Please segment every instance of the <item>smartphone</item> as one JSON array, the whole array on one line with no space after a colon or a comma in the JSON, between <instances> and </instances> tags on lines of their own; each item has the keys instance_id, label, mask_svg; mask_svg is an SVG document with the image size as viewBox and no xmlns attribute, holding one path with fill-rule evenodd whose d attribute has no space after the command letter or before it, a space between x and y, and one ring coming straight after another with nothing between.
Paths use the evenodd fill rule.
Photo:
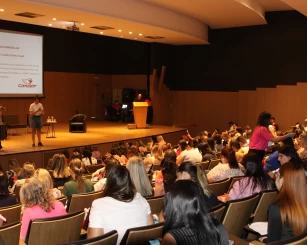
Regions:
<instances>
[{"instance_id":1,"label":"smartphone","mask_svg":"<svg viewBox=\"0 0 307 245\"><path fill-rule=\"evenodd\" d=\"M188 128L187 130L186 128L186 133L189 134Z\"/></svg>"},{"instance_id":2,"label":"smartphone","mask_svg":"<svg viewBox=\"0 0 307 245\"><path fill-rule=\"evenodd\" d=\"M160 245L160 241L157 239L153 239L155 240L150 240L149 243L151 245Z\"/></svg>"}]
</instances>

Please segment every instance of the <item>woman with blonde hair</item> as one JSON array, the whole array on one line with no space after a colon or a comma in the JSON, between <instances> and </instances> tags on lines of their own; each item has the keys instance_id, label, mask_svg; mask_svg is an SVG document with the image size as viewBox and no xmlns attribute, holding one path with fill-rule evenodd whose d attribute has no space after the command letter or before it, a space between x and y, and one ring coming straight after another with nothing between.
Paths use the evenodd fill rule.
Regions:
<instances>
[{"instance_id":1,"label":"woman with blonde hair","mask_svg":"<svg viewBox=\"0 0 307 245\"><path fill-rule=\"evenodd\" d=\"M70 174L72 178L73 179L68 182L66 182L63 189L63 193L67 198L69 201L72 195L73 194L86 193L94 191L94 188L92 182L88 179L84 179L82 176L82 163L80 159L73 159L72 161L71 159L69 166Z\"/></svg>"},{"instance_id":2,"label":"woman with blonde hair","mask_svg":"<svg viewBox=\"0 0 307 245\"><path fill-rule=\"evenodd\" d=\"M56 199L62 196L61 191L56 188L53 188L53 181L50 175L48 170L41 168L40 168L36 170L34 174L34 177L38 178L44 185L46 189L50 191L51 196Z\"/></svg>"},{"instance_id":3,"label":"woman with blonde hair","mask_svg":"<svg viewBox=\"0 0 307 245\"><path fill-rule=\"evenodd\" d=\"M54 185L55 187L62 186L71 179L70 173L67 162L66 157L62 154L55 154L52 159L51 169L50 173L53 179Z\"/></svg>"},{"instance_id":4,"label":"woman with blonde hair","mask_svg":"<svg viewBox=\"0 0 307 245\"><path fill-rule=\"evenodd\" d=\"M268 231L267 242L277 241L287 239L301 234L307 230L307 185L305 171L302 166L291 162L288 162L280 166L279 175L276 179L276 187L280 190L277 202L271 205L268 210Z\"/></svg>"},{"instance_id":5,"label":"woman with blonde hair","mask_svg":"<svg viewBox=\"0 0 307 245\"><path fill-rule=\"evenodd\" d=\"M146 172L144 164L141 158L137 157L133 157L128 160L127 167L130 173L130 176L132 181L135 186L137 192L141 194L141 196L146 197L153 196L153 189L150 182Z\"/></svg>"},{"instance_id":6,"label":"woman with blonde hair","mask_svg":"<svg viewBox=\"0 0 307 245\"><path fill-rule=\"evenodd\" d=\"M300 158L302 159L306 159L307 157L307 133L305 132L301 134L299 138L300 146L300 147L297 152Z\"/></svg>"},{"instance_id":7,"label":"woman with blonde hair","mask_svg":"<svg viewBox=\"0 0 307 245\"><path fill-rule=\"evenodd\" d=\"M146 169L146 173L148 173L152 166L153 165L160 165L164 157L163 150L162 146L158 145L154 145L152 148L151 153L152 156L151 157L147 157L144 161L144 164Z\"/></svg>"},{"instance_id":8,"label":"woman with blonde hair","mask_svg":"<svg viewBox=\"0 0 307 245\"><path fill-rule=\"evenodd\" d=\"M35 178L28 178L25 182L20 191L20 197L21 203L25 208L23 213L22 220L21 232L20 237L24 241L27 233L30 222L32 219L46 218L58 216L65 215L66 211L64 206L61 202L53 200L48 190L45 186L39 179Z\"/></svg>"}]
</instances>

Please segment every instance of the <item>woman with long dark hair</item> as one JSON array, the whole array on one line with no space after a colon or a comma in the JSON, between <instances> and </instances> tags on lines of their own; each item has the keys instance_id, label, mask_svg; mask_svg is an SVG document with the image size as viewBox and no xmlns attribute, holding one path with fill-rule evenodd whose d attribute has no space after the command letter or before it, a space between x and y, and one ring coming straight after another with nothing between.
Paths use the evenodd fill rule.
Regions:
<instances>
[{"instance_id":1,"label":"woman with long dark hair","mask_svg":"<svg viewBox=\"0 0 307 245\"><path fill-rule=\"evenodd\" d=\"M153 224L153 220L148 202L138 193L137 193L134 185L130 177L129 171L125 166L117 165L110 170L107 176L107 182L102 197L93 201L89 218L88 238L99 236L112 230L117 230L119 236L116 244L120 243L127 229L134 227L143 226Z\"/></svg>"},{"instance_id":2,"label":"woman with long dark hair","mask_svg":"<svg viewBox=\"0 0 307 245\"><path fill-rule=\"evenodd\" d=\"M221 158L222 164L219 164L215 167L207 174L207 178L209 183L223 180L229 178L237 176L243 176L244 174L240 169L240 167L236 159L235 152L228 146L226 146L222 149L221 154Z\"/></svg>"},{"instance_id":3,"label":"woman with long dark hair","mask_svg":"<svg viewBox=\"0 0 307 245\"><path fill-rule=\"evenodd\" d=\"M216 220L207 212L204 193L198 184L189 180L178 180L173 187L165 196L164 201L164 207L165 221L164 225L162 245L171 245L175 244L180 245L197 245L201 244L220 245L229 245L227 232L223 226L218 224Z\"/></svg>"},{"instance_id":4,"label":"woman with long dark hair","mask_svg":"<svg viewBox=\"0 0 307 245\"><path fill-rule=\"evenodd\" d=\"M266 242L270 242L287 239L301 234L307 230L307 185L305 172L303 167L295 164L291 162L287 162L280 167L279 175L276 180L276 187L280 190L277 202L271 205L268 210L268 236Z\"/></svg>"},{"instance_id":5,"label":"woman with long dark hair","mask_svg":"<svg viewBox=\"0 0 307 245\"><path fill-rule=\"evenodd\" d=\"M265 150L268 146L268 144L270 141L274 143L277 142L281 141L287 138L294 137L296 133L290 133L286 135L282 136L275 136L270 132L268 128L270 124L271 117L270 113L263 111L265 112L261 112L258 118L257 125L252 134L250 141L249 147L249 151L252 152L256 153L261 160L263 159L265 154Z\"/></svg>"},{"instance_id":6,"label":"woman with long dark hair","mask_svg":"<svg viewBox=\"0 0 307 245\"><path fill-rule=\"evenodd\" d=\"M232 188L229 193L218 197L220 201L224 202L229 200L233 200L240 199L247 197L265 190L273 189L273 183L269 176L265 173L261 165L261 162L258 156L254 153L249 153L245 155L241 163L244 169L245 177L240 180L235 182Z\"/></svg>"}]
</instances>

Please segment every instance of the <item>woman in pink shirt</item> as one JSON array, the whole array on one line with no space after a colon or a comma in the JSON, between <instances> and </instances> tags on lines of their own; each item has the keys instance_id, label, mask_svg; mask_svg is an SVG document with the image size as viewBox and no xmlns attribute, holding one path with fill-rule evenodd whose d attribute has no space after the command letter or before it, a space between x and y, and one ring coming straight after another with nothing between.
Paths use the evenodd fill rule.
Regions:
<instances>
[{"instance_id":1,"label":"woman in pink shirt","mask_svg":"<svg viewBox=\"0 0 307 245\"><path fill-rule=\"evenodd\" d=\"M29 225L31 220L36 219L53 217L67 214L64 206L61 202L53 200L50 193L45 186L39 179L35 178L28 178L25 182L20 191L20 197L21 203L25 209L23 210L21 232L20 237L22 241L26 241L25 240L28 230Z\"/></svg>"},{"instance_id":2,"label":"woman in pink shirt","mask_svg":"<svg viewBox=\"0 0 307 245\"><path fill-rule=\"evenodd\" d=\"M265 190L269 190L273 188L273 182L270 178L264 171L261 165L261 162L258 156L254 153L249 153L244 156L241 163L244 168L245 177L240 180L235 182L232 188L229 193L218 197L219 200L224 202L229 200L233 200L240 199L247 197Z\"/></svg>"},{"instance_id":3,"label":"woman in pink shirt","mask_svg":"<svg viewBox=\"0 0 307 245\"><path fill-rule=\"evenodd\" d=\"M252 135L249 146L249 152L252 152L257 154L261 160L262 160L265 154L265 150L268 146L269 141L274 142L278 142L283 140L287 138L288 137L292 137L296 134L294 133L290 133L286 135L282 136L275 136L270 132L268 128L270 124L271 114L267 112L263 111L265 112L261 112L258 118L257 125Z\"/></svg>"}]
</instances>

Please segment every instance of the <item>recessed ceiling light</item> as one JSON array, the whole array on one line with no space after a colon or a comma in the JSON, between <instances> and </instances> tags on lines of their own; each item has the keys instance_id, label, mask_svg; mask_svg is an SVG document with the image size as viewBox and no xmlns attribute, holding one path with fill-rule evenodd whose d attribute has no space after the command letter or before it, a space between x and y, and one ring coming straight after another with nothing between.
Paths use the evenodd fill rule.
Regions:
<instances>
[{"instance_id":1,"label":"recessed ceiling light","mask_svg":"<svg viewBox=\"0 0 307 245\"><path fill-rule=\"evenodd\" d=\"M129 33L130 34L132 34L131 30Z\"/></svg>"},{"instance_id":2,"label":"recessed ceiling light","mask_svg":"<svg viewBox=\"0 0 307 245\"><path fill-rule=\"evenodd\" d=\"M4 9L0 9L0 12L4 12Z\"/></svg>"},{"instance_id":3,"label":"recessed ceiling light","mask_svg":"<svg viewBox=\"0 0 307 245\"><path fill-rule=\"evenodd\" d=\"M47 24L50 26L52 26L52 24Z\"/></svg>"},{"instance_id":4,"label":"recessed ceiling light","mask_svg":"<svg viewBox=\"0 0 307 245\"><path fill-rule=\"evenodd\" d=\"M53 20L58 20L55 18L53 18Z\"/></svg>"},{"instance_id":5,"label":"recessed ceiling light","mask_svg":"<svg viewBox=\"0 0 307 245\"><path fill-rule=\"evenodd\" d=\"M81 23L82 27L84 24L85 23Z\"/></svg>"},{"instance_id":6,"label":"recessed ceiling light","mask_svg":"<svg viewBox=\"0 0 307 245\"><path fill-rule=\"evenodd\" d=\"M100 32L100 34L103 34L103 32Z\"/></svg>"},{"instance_id":7,"label":"recessed ceiling light","mask_svg":"<svg viewBox=\"0 0 307 245\"><path fill-rule=\"evenodd\" d=\"M140 36L142 36L141 32L139 35Z\"/></svg>"},{"instance_id":8,"label":"recessed ceiling light","mask_svg":"<svg viewBox=\"0 0 307 245\"><path fill-rule=\"evenodd\" d=\"M118 32L122 32L123 31L119 29Z\"/></svg>"}]
</instances>

